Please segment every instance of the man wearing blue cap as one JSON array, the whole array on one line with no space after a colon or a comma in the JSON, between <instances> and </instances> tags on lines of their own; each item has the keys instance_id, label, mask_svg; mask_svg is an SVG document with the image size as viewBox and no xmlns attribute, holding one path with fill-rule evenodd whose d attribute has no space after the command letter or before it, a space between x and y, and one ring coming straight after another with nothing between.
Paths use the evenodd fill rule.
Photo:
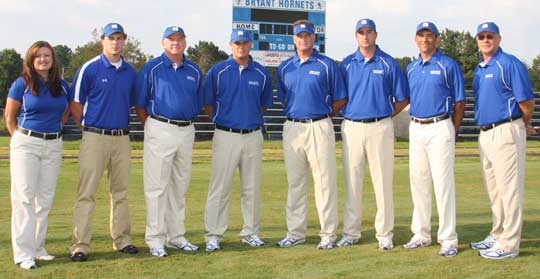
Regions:
<instances>
[{"instance_id":1,"label":"man wearing blue cap","mask_svg":"<svg viewBox=\"0 0 540 279\"><path fill-rule=\"evenodd\" d=\"M221 249L220 243L228 226L228 211L230 204L232 181L236 168L239 169L241 185L241 206L244 223L240 234L242 242L254 247L259 247L265 245L258 235L260 227L259 221L260 181L262 166L262 153L263 137L261 129L264 123L262 112L273 105L272 86L271 76L266 68L254 61L249 54L252 47L252 40L249 32L244 29L232 29L230 43L232 54L230 58L213 66L208 72L204 87L204 107L207 114L216 125L213 141L212 168L212 176L210 182L205 212L206 240L206 251L213 251Z\"/></svg>"},{"instance_id":2,"label":"man wearing blue cap","mask_svg":"<svg viewBox=\"0 0 540 279\"><path fill-rule=\"evenodd\" d=\"M450 257L457 255L456 211L455 200L454 163L455 141L464 113L464 79L459 65L453 60L439 51L436 46L440 41L439 31L433 22L422 22L417 26L415 40L419 50L419 57L408 65L406 70L410 92L410 108L411 122L409 128L409 159L411 192L414 206L411 229L414 234L412 238L404 247L408 249L412 249L431 245L431 230L432 184L434 189L439 219L438 242L442 245L438 255Z\"/></svg>"},{"instance_id":3,"label":"man wearing blue cap","mask_svg":"<svg viewBox=\"0 0 540 279\"><path fill-rule=\"evenodd\" d=\"M493 216L493 226L488 236L482 241L470 244L471 248L480 250L480 256L491 259L513 258L518 256L521 236L525 178L526 140L527 133L532 133L533 129L530 123L534 107L533 93L526 67L515 56L505 53L500 47L501 38L498 26L492 22L486 22L478 25L476 38L482 57L474 72L473 89L475 96L475 121L480 127L479 143L480 159L482 166L484 184L489 197Z\"/></svg>"},{"instance_id":4,"label":"man wearing blue cap","mask_svg":"<svg viewBox=\"0 0 540 279\"><path fill-rule=\"evenodd\" d=\"M287 119L283 128L283 144L288 183L288 195L286 212L288 233L286 237L276 244L281 247L290 247L305 242L307 226L307 200L309 181L308 172L311 166L314 184L316 205L321 227L320 235L321 239L317 249L329 249L334 248L338 223L335 144L335 136L331 116L340 110L346 101L346 96L343 80L336 64L332 59L321 54L313 48L315 40L314 27L309 20L300 20L293 23L294 42L296 49L296 54L279 65L277 76L278 100L282 102Z\"/></svg>"},{"instance_id":5,"label":"man wearing blue cap","mask_svg":"<svg viewBox=\"0 0 540 279\"><path fill-rule=\"evenodd\" d=\"M150 255L158 257L168 256L165 246L175 249L189 251L197 251L198 247L190 243L185 237L185 196L191 179L192 154L195 131L192 120L196 118L202 107L202 72L196 64L186 59L184 52L186 48L186 38L183 28L176 26L171 26L166 28L163 34L161 44L164 50L163 54L145 64L138 75L136 88L137 98L136 107L139 118L144 127L144 188L147 211L147 219L145 240L150 249Z\"/></svg>"},{"instance_id":6,"label":"man wearing blue cap","mask_svg":"<svg viewBox=\"0 0 540 279\"><path fill-rule=\"evenodd\" d=\"M362 195L365 164L367 159L376 197L377 211L375 222L376 236L378 243L379 250L388 250L393 249L394 210L392 193L394 149L394 129L392 117L402 111L408 103L409 94L405 78L398 64L392 57L381 50L376 44L377 33L375 24L373 20L365 18L357 22L355 31L358 49L346 58L340 65L340 69L344 77L347 93L348 102L344 108L342 113L345 119L342 124L343 152L343 159L346 190L343 236L337 244L340 248L357 243L361 236L362 204Z\"/></svg>"},{"instance_id":7,"label":"man wearing blue cap","mask_svg":"<svg viewBox=\"0 0 540 279\"><path fill-rule=\"evenodd\" d=\"M87 261L92 233L92 215L95 205L95 198L104 170L107 168L111 201L110 231L113 242L113 248L124 253L134 254L138 252L137 248L131 244L130 231L130 218L127 199L129 182L131 151L128 126L129 122L130 108L134 105L136 70L125 61L121 55L127 36L122 26L117 23L108 23L103 29L101 40L103 50L102 54L83 64L78 70L74 78L72 86L73 97L70 103L71 113L75 121L82 129L82 140L80 145L79 164L79 175L78 192L73 215L73 243L70 249L72 261Z\"/></svg>"}]
</instances>

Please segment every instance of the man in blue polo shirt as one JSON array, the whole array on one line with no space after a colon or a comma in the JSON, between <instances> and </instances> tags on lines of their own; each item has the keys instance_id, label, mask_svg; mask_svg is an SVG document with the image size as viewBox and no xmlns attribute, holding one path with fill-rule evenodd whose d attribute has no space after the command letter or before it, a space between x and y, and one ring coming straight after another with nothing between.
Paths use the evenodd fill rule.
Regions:
<instances>
[{"instance_id":1,"label":"man in blue polo shirt","mask_svg":"<svg viewBox=\"0 0 540 279\"><path fill-rule=\"evenodd\" d=\"M359 48L340 63L340 69L344 77L347 93L348 102L344 108L342 113L345 119L342 124L343 152L343 159L346 190L343 236L336 245L340 247L348 246L358 242L361 236L362 204L362 194L366 157L369 164L369 168L376 196L377 212L375 220L376 237L379 243L379 250L389 250L394 248L393 241L394 211L392 190L393 176L394 144L394 129L392 117L402 111L408 103L409 94L405 78L398 64L392 57L381 50L376 44L377 33L375 24L373 20L365 18L358 21L356 25L355 35Z\"/></svg>"},{"instance_id":2,"label":"man in blue polo shirt","mask_svg":"<svg viewBox=\"0 0 540 279\"><path fill-rule=\"evenodd\" d=\"M500 47L501 38L498 26L492 22L486 22L478 25L476 38L482 57L474 72L473 87L475 98L475 119L481 130L479 137L479 148L485 186L489 197L493 216L493 226L488 236L482 241L470 244L471 248L480 250L480 256L492 259L512 258L518 256L521 235L525 177L526 135L533 131L530 121L534 108L534 103L531 85L526 68L515 56L505 53Z\"/></svg>"},{"instance_id":3,"label":"man in blue polo shirt","mask_svg":"<svg viewBox=\"0 0 540 279\"><path fill-rule=\"evenodd\" d=\"M206 251L220 250L220 243L228 226L228 214L233 176L238 166L241 183L241 206L244 223L240 234L242 242L254 247L264 246L264 242L258 237L259 229L260 180L262 165L262 151L263 139L261 128L264 123L262 112L273 105L272 88L272 80L267 69L253 60L249 54L252 47L252 40L248 31L243 29L233 29L229 43L233 55L228 59L213 66L208 72L204 88L204 99L205 111L216 125L213 141L212 168L212 176L210 182L205 212L206 240Z\"/></svg>"},{"instance_id":4,"label":"man in blue polo shirt","mask_svg":"<svg viewBox=\"0 0 540 279\"><path fill-rule=\"evenodd\" d=\"M92 215L95 205L95 198L104 170L107 168L111 201L110 231L113 242L113 248L124 253L134 254L138 252L137 248L131 244L130 231L130 218L127 199L129 182L131 151L128 126L129 122L130 109L134 103L134 87L136 76L136 70L125 61L121 55L127 36L122 26L117 23L108 23L103 29L101 40L103 50L102 54L92 59L81 66L77 72L72 85L73 98L70 104L71 113L76 123L81 126L83 132L79 157L79 175L78 192L73 215L73 243L70 249L72 261L87 261L92 233Z\"/></svg>"},{"instance_id":5,"label":"man in blue polo shirt","mask_svg":"<svg viewBox=\"0 0 540 279\"><path fill-rule=\"evenodd\" d=\"M294 41L296 49L296 54L279 65L277 74L278 82L278 98L283 104L287 119L283 128L283 144L288 183L288 195L286 212L288 233L286 237L276 244L281 247L290 247L305 242L307 226L307 200L309 181L308 172L311 166L314 184L316 205L321 227L320 235L321 239L317 249L329 249L334 248L338 223L335 146L335 138L331 115L339 111L346 102L346 96L343 80L336 64L332 59L321 54L313 49L315 40L314 27L309 20L300 20L293 23Z\"/></svg>"},{"instance_id":6,"label":"man in blue polo shirt","mask_svg":"<svg viewBox=\"0 0 540 279\"><path fill-rule=\"evenodd\" d=\"M183 29L177 26L171 26L166 28L163 34L161 44L164 50L163 54L145 64L138 75L136 89L137 101L136 105L139 118L144 127L144 188L147 211L147 219L145 239L152 256L161 257L168 256L165 246L175 249L189 251L197 251L198 247L190 243L185 237L185 196L191 179L192 154L195 132L192 120L196 118L202 107L202 72L196 64L186 59L184 53L186 46L186 36Z\"/></svg>"},{"instance_id":7,"label":"man in blue polo shirt","mask_svg":"<svg viewBox=\"0 0 540 279\"><path fill-rule=\"evenodd\" d=\"M404 247L408 249L412 249L431 245L431 230L432 184L434 189L439 219L438 242L442 245L438 255L451 257L457 255L456 211L455 200L454 165L455 140L464 112L464 78L459 66L455 61L440 52L437 48L440 38L438 29L433 22L422 22L417 26L415 40L419 50L419 57L408 65L406 73L410 90L410 108L409 112L412 117L409 129L409 159L411 192L414 206L411 229L414 234L412 238Z\"/></svg>"}]
</instances>

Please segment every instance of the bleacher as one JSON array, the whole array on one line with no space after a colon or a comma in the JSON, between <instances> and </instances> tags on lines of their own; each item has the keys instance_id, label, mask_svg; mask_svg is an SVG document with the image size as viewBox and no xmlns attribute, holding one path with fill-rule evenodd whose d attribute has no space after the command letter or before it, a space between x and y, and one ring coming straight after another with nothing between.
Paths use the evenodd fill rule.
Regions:
<instances>
[{"instance_id":1,"label":"bleacher","mask_svg":"<svg viewBox=\"0 0 540 279\"><path fill-rule=\"evenodd\" d=\"M266 140L280 140L282 137L283 124L287 118L283 115L283 105L275 100L273 108L268 109L264 115L265 123L263 131ZM475 140L478 136L480 130L474 121L474 98L471 92L467 92L464 118L460 129L459 140ZM207 140L211 139L214 131L214 125L209 118L201 113L195 120L196 140ZM139 141L143 140L143 129L134 111L132 111L130 125L131 140ZM63 130L65 134L64 139L69 140L80 139L81 133L72 120L70 119ZM538 91L535 94L535 108L533 116L533 124L540 126L540 98L538 98ZM336 134L336 139L341 139L341 134L340 127L343 117L334 117L333 121ZM533 135L528 139L540 139L540 135Z\"/></svg>"}]
</instances>

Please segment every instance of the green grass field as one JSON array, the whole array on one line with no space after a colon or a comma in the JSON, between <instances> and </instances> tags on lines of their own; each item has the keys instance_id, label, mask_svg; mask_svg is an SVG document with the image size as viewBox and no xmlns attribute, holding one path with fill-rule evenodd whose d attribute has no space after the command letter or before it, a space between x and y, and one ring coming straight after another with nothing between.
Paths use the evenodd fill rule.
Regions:
<instances>
[{"instance_id":1,"label":"green grass field","mask_svg":"<svg viewBox=\"0 0 540 279\"><path fill-rule=\"evenodd\" d=\"M280 142L265 142L261 202L261 237L268 242L264 248L252 248L240 243L238 234L242 223L237 176L232 199L229 230L225 235L221 251L210 253L204 251L204 229L203 216L210 173L210 142L196 142L192 181L187 196L186 237L203 249L195 254L168 250L172 256L160 259L151 257L144 243L145 211L142 180L141 143L134 143L134 147L129 196L132 219L132 236L134 244L142 249L140 254L133 256L114 252L108 234L109 199L105 180L100 188L94 218L93 250L87 263L74 263L69 259L68 248L71 242L71 226L72 210L76 192L78 142L65 142L65 155L72 156L63 162L53 208L49 218L49 230L46 248L58 258L51 262L38 262L38 269L26 272L13 264L10 237L9 161L7 160L9 139L0 136L0 178L0 277L7 278L255 278L492 278L540 278L540 184L539 180L540 156L528 155L524 220L520 258L497 261L482 259L467 244L484 238L490 229L491 215L486 194L482 185L480 167L475 142L458 143L457 154L473 154L456 159L457 210L458 232L460 240L458 257L444 258L437 255L440 245L408 251L401 247L412 236L409 229L412 211L408 173L407 142L397 142L396 147L394 186L395 216L395 250L378 252L373 225L376 208L374 194L369 177L365 179L364 196L363 237L359 245L325 251L316 250L319 226L314 203L313 190L310 190L307 243L291 248L278 248L274 244L286 234L285 213L287 186ZM340 218L341 223L344 196L341 157L338 153ZM529 142L528 152L532 154L540 152L540 142ZM437 221L435 206L431 237L436 241Z\"/></svg>"}]
</instances>

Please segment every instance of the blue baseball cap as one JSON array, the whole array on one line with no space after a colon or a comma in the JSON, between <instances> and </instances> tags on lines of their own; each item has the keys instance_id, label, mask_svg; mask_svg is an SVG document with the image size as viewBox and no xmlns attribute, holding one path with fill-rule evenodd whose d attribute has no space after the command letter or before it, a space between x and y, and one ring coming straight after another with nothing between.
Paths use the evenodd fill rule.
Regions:
<instances>
[{"instance_id":1,"label":"blue baseball cap","mask_svg":"<svg viewBox=\"0 0 540 279\"><path fill-rule=\"evenodd\" d=\"M438 29L434 23L430 22L422 22L417 26L416 30L416 34L417 33L422 30L428 30L432 32L433 33L438 36L439 34L439 33Z\"/></svg>"},{"instance_id":2,"label":"blue baseball cap","mask_svg":"<svg viewBox=\"0 0 540 279\"><path fill-rule=\"evenodd\" d=\"M182 34L180 35L185 35L185 34L184 30L180 27L176 26L170 26L165 29L163 34L162 39L164 39L175 33Z\"/></svg>"},{"instance_id":3,"label":"blue baseball cap","mask_svg":"<svg viewBox=\"0 0 540 279\"><path fill-rule=\"evenodd\" d=\"M359 29L364 28L368 28L376 32L376 25L374 21L370 19L366 18L362 19L361 19L357 21L355 32L358 32Z\"/></svg>"},{"instance_id":4,"label":"blue baseball cap","mask_svg":"<svg viewBox=\"0 0 540 279\"><path fill-rule=\"evenodd\" d=\"M493 22L484 22L479 25L477 29L477 33L476 36L481 33L484 32L489 32L493 33L500 34L499 27Z\"/></svg>"},{"instance_id":5,"label":"blue baseball cap","mask_svg":"<svg viewBox=\"0 0 540 279\"><path fill-rule=\"evenodd\" d=\"M245 29L241 28L237 29L233 29L231 33L230 42L235 43L241 41L247 42L251 42L252 40L249 31Z\"/></svg>"},{"instance_id":6,"label":"blue baseball cap","mask_svg":"<svg viewBox=\"0 0 540 279\"><path fill-rule=\"evenodd\" d=\"M311 35L315 34L314 33L314 27L312 24L306 23L301 23L297 25L295 25L293 31L294 35L297 35L303 32L305 32Z\"/></svg>"},{"instance_id":7,"label":"blue baseball cap","mask_svg":"<svg viewBox=\"0 0 540 279\"><path fill-rule=\"evenodd\" d=\"M103 30L102 35L106 37L107 37L115 33L119 33L123 35L126 35L123 28L120 24L116 23L107 23L103 28Z\"/></svg>"}]
</instances>

